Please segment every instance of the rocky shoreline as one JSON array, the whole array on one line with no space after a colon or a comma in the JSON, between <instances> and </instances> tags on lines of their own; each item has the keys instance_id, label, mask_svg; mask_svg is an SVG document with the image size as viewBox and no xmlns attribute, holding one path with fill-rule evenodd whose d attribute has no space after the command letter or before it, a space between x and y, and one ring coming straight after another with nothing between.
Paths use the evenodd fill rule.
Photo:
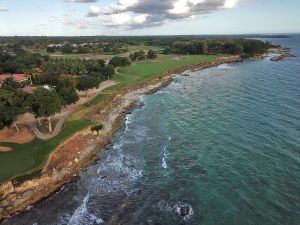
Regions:
<instances>
[{"instance_id":1,"label":"rocky shoreline","mask_svg":"<svg viewBox=\"0 0 300 225\"><path fill-rule=\"evenodd\" d=\"M269 52L272 53L272 52L280 55L273 56L270 60L273 61L280 61L287 57L297 57L295 56L290 53L290 49L289 48L285 48L281 47L279 48L273 49L269 49Z\"/></svg>"},{"instance_id":2,"label":"rocky shoreline","mask_svg":"<svg viewBox=\"0 0 300 225\"><path fill-rule=\"evenodd\" d=\"M100 132L98 136L94 136L88 128L77 133L65 141L52 152L43 168L41 175L34 179L26 181L20 184L15 184L11 181L3 183L0 187L0 221L10 217L17 213L25 210L30 206L45 198L70 181L78 174L80 170L86 167L96 160L99 154L110 142L112 138L123 122L125 115L129 113L135 106L139 96L146 94L151 94L166 86L172 81L175 74L180 74L190 70L199 70L220 65L225 63L242 62L241 56L231 56L218 59L214 61L184 66L167 71L161 76L157 78L153 78L140 83L129 85L118 91L118 93L103 102L96 108L89 115L93 120L104 125L104 129Z\"/></svg>"}]
</instances>

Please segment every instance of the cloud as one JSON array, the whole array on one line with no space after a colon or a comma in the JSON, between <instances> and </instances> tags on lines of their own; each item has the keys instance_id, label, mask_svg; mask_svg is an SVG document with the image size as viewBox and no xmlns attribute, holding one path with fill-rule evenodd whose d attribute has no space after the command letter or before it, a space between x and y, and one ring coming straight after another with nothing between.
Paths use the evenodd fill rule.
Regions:
<instances>
[{"instance_id":1,"label":"cloud","mask_svg":"<svg viewBox=\"0 0 300 225\"><path fill-rule=\"evenodd\" d=\"M1 7L0 5L0 12L3 12L8 11L10 10L6 7Z\"/></svg>"},{"instance_id":2,"label":"cloud","mask_svg":"<svg viewBox=\"0 0 300 225\"><path fill-rule=\"evenodd\" d=\"M65 13L58 17L57 16L49 17L48 20L50 22L62 24L64 26L76 27L80 29L85 29L92 28L92 25L97 25L94 23L92 23L85 18L81 19L80 19L76 17L72 14L73 10L68 11L70 12Z\"/></svg>"},{"instance_id":3,"label":"cloud","mask_svg":"<svg viewBox=\"0 0 300 225\"><path fill-rule=\"evenodd\" d=\"M98 7L94 5L90 7L87 17L97 17L100 22L105 26L134 28L155 26L160 25L168 21L185 20L190 20L195 19L196 15L203 15L211 13L215 11L222 10L235 7L239 0L162 0L120 0L115 4L111 4L105 7Z\"/></svg>"},{"instance_id":4,"label":"cloud","mask_svg":"<svg viewBox=\"0 0 300 225\"><path fill-rule=\"evenodd\" d=\"M99 1L97 0L62 0L65 2L81 3L93 3Z\"/></svg>"},{"instance_id":5,"label":"cloud","mask_svg":"<svg viewBox=\"0 0 300 225\"><path fill-rule=\"evenodd\" d=\"M56 17L49 17L48 20L49 21L51 22L56 20L58 18Z\"/></svg>"},{"instance_id":6,"label":"cloud","mask_svg":"<svg viewBox=\"0 0 300 225\"><path fill-rule=\"evenodd\" d=\"M35 26L40 27L47 27L47 24L38 24Z\"/></svg>"}]
</instances>

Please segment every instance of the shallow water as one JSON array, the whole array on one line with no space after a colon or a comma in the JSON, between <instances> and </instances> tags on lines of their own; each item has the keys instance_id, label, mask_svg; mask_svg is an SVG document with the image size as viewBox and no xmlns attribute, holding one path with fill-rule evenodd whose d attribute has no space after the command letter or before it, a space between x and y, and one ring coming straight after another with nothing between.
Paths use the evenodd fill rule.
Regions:
<instances>
[{"instance_id":1,"label":"shallow water","mask_svg":"<svg viewBox=\"0 0 300 225\"><path fill-rule=\"evenodd\" d=\"M209 225L245 225L298 225L300 220L300 41L300 36L288 39L272 39L272 41L292 48L292 52L298 58L288 58L281 62L271 62L269 58L262 60L230 64L191 73L191 77L177 77L172 84L155 94L141 98L145 106L128 115L124 126L116 136L111 146L101 154L101 159L81 173L79 177L46 200L29 209L25 212L1 224L31 225L122 224L130 225L149 224L172 225L176 224ZM179 217L181 206L190 206L190 214L185 217Z\"/></svg>"}]
</instances>

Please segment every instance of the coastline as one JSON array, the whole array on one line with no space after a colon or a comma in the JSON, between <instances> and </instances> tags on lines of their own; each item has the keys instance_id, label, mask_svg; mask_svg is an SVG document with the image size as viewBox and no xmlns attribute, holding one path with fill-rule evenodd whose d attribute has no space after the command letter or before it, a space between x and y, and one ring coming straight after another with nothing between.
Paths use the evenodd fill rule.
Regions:
<instances>
[{"instance_id":1,"label":"coastline","mask_svg":"<svg viewBox=\"0 0 300 225\"><path fill-rule=\"evenodd\" d=\"M78 173L82 169L88 166L97 159L99 154L111 140L116 132L123 123L125 115L134 109L139 96L146 94L152 94L171 83L175 74L180 74L186 71L193 70L200 70L220 65L225 63L242 62L240 56L229 56L209 62L201 63L179 67L165 72L162 76L150 79L146 81L135 84L129 85L119 90L117 94L109 98L103 102L95 109L91 113L92 119L104 125L104 129L100 132L99 136L93 136L89 128L81 131L75 134L60 145L52 152L43 168L41 176L37 178L29 180L19 184L14 184L10 181L3 183L0 187L0 220L8 218L19 212L24 211L28 206L32 205L45 198L65 184L71 181Z\"/></svg>"}]
</instances>

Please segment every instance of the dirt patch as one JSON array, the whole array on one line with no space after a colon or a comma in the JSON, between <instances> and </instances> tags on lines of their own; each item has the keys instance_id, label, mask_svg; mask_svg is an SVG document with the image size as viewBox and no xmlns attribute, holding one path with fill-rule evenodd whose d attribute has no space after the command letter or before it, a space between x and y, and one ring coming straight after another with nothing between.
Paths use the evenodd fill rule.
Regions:
<instances>
[{"instance_id":1,"label":"dirt patch","mask_svg":"<svg viewBox=\"0 0 300 225\"><path fill-rule=\"evenodd\" d=\"M0 145L0 152L7 152L13 150L12 148L8 147L1 147Z\"/></svg>"},{"instance_id":2,"label":"dirt patch","mask_svg":"<svg viewBox=\"0 0 300 225\"><path fill-rule=\"evenodd\" d=\"M50 134L49 131L49 123L47 119L41 119L40 122L38 121L35 122L36 127L38 128L40 132L46 135ZM51 119L52 130L53 129L54 129L56 125L58 122L58 120L56 119Z\"/></svg>"},{"instance_id":3,"label":"dirt patch","mask_svg":"<svg viewBox=\"0 0 300 225\"><path fill-rule=\"evenodd\" d=\"M30 132L26 126L22 126L18 125L19 131L16 131L16 129L9 129L7 128L0 130L0 142L8 142L12 143L23 144L29 142L33 140L35 136Z\"/></svg>"}]
</instances>

